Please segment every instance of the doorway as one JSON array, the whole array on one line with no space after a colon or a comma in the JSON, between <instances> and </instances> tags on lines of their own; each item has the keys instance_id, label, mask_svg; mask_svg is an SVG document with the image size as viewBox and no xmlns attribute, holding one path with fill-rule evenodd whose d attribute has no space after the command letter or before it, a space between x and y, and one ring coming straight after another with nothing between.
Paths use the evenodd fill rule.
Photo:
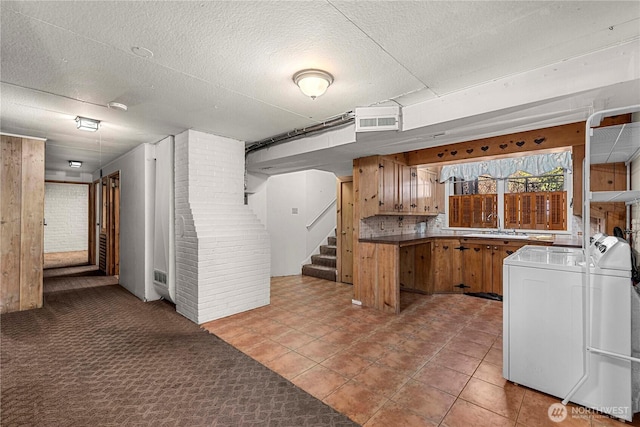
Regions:
<instances>
[{"instance_id":1,"label":"doorway","mask_svg":"<svg viewBox=\"0 0 640 427\"><path fill-rule=\"evenodd\" d=\"M354 239L353 214L354 197L353 196L353 181L352 177L338 177L337 184L337 268L337 279L341 282L351 284L353 283L353 245Z\"/></svg>"},{"instance_id":2,"label":"doorway","mask_svg":"<svg viewBox=\"0 0 640 427\"><path fill-rule=\"evenodd\" d=\"M99 227L99 269L102 273L110 276L119 275L119 251L120 247L119 243L120 219L120 184L119 171L105 177L101 178L101 203Z\"/></svg>"},{"instance_id":3,"label":"doorway","mask_svg":"<svg viewBox=\"0 0 640 427\"><path fill-rule=\"evenodd\" d=\"M46 180L45 185L44 210L44 269L85 265L91 262L91 254L92 236L89 232L91 223L91 208L92 186L87 183Z\"/></svg>"}]
</instances>

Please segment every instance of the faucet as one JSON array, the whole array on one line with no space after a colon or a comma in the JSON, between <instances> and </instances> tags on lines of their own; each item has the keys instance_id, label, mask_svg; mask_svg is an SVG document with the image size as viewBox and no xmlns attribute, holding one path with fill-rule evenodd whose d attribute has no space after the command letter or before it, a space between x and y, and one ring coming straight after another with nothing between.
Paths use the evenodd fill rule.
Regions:
<instances>
[{"instance_id":1,"label":"faucet","mask_svg":"<svg viewBox=\"0 0 640 427\"><path fill-rule=\"evenodd\" d=\"M490 219L494 217L497 219L497 230L493 231L490 232L496 234L502 233L500 232L502 231L501 228L500 217L498 216L493 212L492 212L486 216L486 220L488 221Z\"/></svg>"}]
</instances>

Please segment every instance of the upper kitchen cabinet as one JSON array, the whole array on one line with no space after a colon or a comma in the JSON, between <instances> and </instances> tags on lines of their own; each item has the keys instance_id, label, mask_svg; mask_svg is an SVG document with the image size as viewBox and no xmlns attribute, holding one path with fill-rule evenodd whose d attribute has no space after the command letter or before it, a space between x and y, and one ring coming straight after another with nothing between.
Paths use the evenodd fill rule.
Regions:
<instances>
[{"instance_id":1,"label":"upper kitchen cabinet","mask_svg":"<svg viewBox=\"0 0 640 427\"><path fill-rule=\"evenodd\" d=\"M398 156L372 156L354 160L354 176L358 177L355 191L356 200L359 205L360 219L378 215L434 215L444 210L441 186L437 180L437 172L433 169L408 166L402 162L402 155Z\"/></svg>"},{"instance_id":2,"label":"upper kitchen cabinet","mask_svg":"<svg viewBox=\"0 0 640 427\"><path fill-rule=\"evenodd\" d=\"M438 183L438 172L435 168L427 167L417 167L417 192L418 196L417 203L417 214L434 215L440 213L444 213L444 184Z\"/></svg>"}]
</instances>

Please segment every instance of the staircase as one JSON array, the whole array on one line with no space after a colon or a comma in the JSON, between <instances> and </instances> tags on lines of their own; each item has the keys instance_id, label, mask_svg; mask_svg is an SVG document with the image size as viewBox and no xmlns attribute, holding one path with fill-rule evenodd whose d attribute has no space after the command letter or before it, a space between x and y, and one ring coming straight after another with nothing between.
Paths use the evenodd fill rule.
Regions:
<instances>
[{"instance_id":1,"label":"staircase","mask_svg":"<svg viewBox=\"0 0 640 427\"><path fill-rule=\"evenodd\" d=\"M332 281L336 281L337 274L336 261L337 263L336 250L336 237L329 236L328 239L328 245L320 245L320 254L311 255L311 264L302 265L302 275L311 276Z\"/></svg>"}]
</instances>

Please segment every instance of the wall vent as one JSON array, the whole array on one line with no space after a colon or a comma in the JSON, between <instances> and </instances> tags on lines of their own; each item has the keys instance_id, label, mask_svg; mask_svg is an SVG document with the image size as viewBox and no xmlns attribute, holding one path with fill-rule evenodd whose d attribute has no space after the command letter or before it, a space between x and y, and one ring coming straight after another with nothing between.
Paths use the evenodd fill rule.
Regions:
<instances>
[{"instance_id":1,"label":"wall vent","mask_svg":"<svg viewBox=\"0 0 640 427\"><path fill-rule=\"evenodd\" d=\"M158 284L166 286L167 284L167 273L164 272L159 270L154 270L154 282Z\"/></svg>"},{"instance_id":2,"label":"wall vent","mask_svg":"<svg viewBox=\"0 0 640 427\"><path fill-rule=\"evenodd\" d=\"M356 107L355 112L356 132L365 132L399 130L400 128L400 106L392 106L390 107Z\"/></svg>"}]
</instances>

